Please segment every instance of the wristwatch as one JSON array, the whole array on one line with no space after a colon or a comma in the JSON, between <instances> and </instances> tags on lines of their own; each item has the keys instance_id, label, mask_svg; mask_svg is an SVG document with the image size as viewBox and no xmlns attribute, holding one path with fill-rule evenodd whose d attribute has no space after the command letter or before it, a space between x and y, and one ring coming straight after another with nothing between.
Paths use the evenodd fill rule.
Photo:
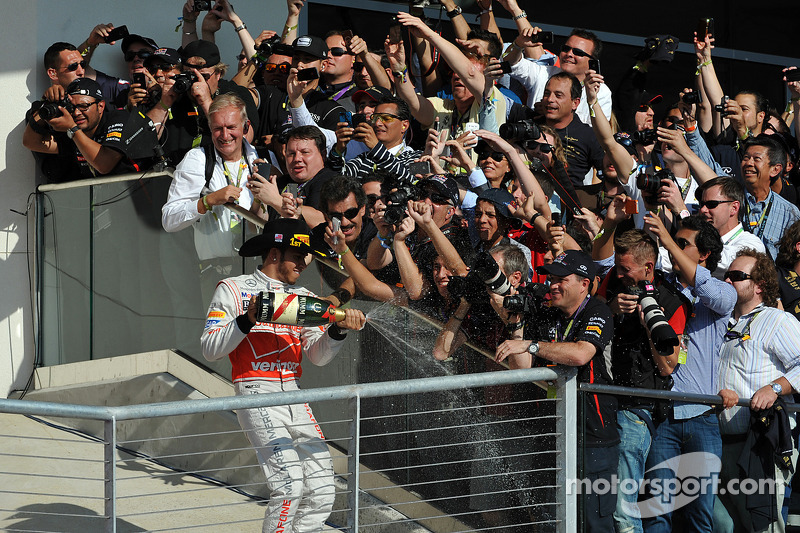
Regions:
<instances>
[{"instance_id":1,"label":"wristwatch","mask_svg":"<svg viewBox=\"0 0 800 533\"><path fill-rule=\"evenodd\" d=\"M453 10L449 11L446 12L446 15L451 19L461 14L462 13L462 9L460 6L456 6Z\"/></svg>"},{"instance_id":2,"label":"wristwatch","mask_svg":"<svg viewBox=\"0 0 800 533\"><path fill-rule=\"evenodd\" d=\"M679 217L682 219L686 218L690 216L690 212L686 209L684 209L679 213Z\"/></svg>"},{"instance_id":3,"label":"wristwatch","mask_svg":"<svg viewBox=\"0 0 800 533\"><path fill-rule=\"evenodd\" d=\"M77 125L67 130L66 134L69 139L73 139L74 136L80 128Z\"/></svg>"},{"instance_id":4,"label":"wristwatch","mask_svg":"<svg viewBox=\"0 0 800 533\"><path fill-rule=\"evenodd\" d=\"M529 355L530 354L535 357L538 354L539 350L539 343L536 341L532 341L528 348Z\"/></svg>"},{"instance_id":5,"label":"wristwatch","mask_svg":"<svg viewBox=\"0 0 800 533\"><path fill-rule=\"evenodd\" d=\"M775 392L779 397L782 393L782 386L778 383L771 383L771 387L774 393Z\"/></svg>"}]
</instances>

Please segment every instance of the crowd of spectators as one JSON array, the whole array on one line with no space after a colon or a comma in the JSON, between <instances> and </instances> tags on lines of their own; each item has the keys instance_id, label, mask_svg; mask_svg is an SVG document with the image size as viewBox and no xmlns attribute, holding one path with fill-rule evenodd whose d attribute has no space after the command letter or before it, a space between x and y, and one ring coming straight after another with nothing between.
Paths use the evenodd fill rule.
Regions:
<instances>
[{"instance_id":1,"label":"crowd of spectators","mask_svg":"<svg viewBox=\"0 0 800 533\"><path fill-rule=\"evenodd\" d=\"M581 472L591 479L665 480L676 473L653 467L690 452L705 452L712 475L725 480L749 475L735 466L740 454L759 453L748 438L755 425L735 402L752 397L752 409L765 417L795 419L782 410L782 399L800 389L800 258L799 159L800 85L794 66L784 70L788 104L776 108L754 85L728 98L714 71L714 33L694 34L695 84L671 96L648 84L648 71L674 59L678 40L668 35L650 37L622 79L608 80L600 72L602 41L591 31L576 27L553 53L552 36L533 25L515 0L479 0L476 26L452 0L440 2L457 38L449 41L425 19L400 11L382 43L368 43L350 30L333 29L324 35L298 35L298 23L304 0L290 0L283 32L261 31L255 38L227 0L216 0L203 12L190 0L183 7L181 45L125 32L111 24L99 24L80 46L58 41L45 52L44 67L52 84L28 112L23 139L50 181L65 181L168 165L176 167L161 221L166 232L193 228L199 261L233 257L236 227L244 222L231 205L266 220L297 218L309 226L314 246L333 260L347 277L328 298L339 306L358 296L408 306L441 322L441 333L430 350L437 360L455 358L467 340L512 369L557 363L577 367L581 382L722 396L725 412L710 405L627 396L585 395L581 412ZM768 453L757 475L777 481L772 497L755 504L741 496L703 494L676 511L693 531L782 530L781 505L798 454L796 446ZM607 494L582 500L587 531L672 531L674 501L666 498L659 513L642 513L636 502L647 494ZM89 64L95 50L113 38L120 43L130 82L95 71ZM235 73L224 61L213 37L228 23L242 42ZM505 43L494 17L502 8L518 27L515 37ZM504 518L493 501L480 509L487 526L502 527ZM668 110L660 117L653 108L664 99Z\"/></svg>"}]
</instances>

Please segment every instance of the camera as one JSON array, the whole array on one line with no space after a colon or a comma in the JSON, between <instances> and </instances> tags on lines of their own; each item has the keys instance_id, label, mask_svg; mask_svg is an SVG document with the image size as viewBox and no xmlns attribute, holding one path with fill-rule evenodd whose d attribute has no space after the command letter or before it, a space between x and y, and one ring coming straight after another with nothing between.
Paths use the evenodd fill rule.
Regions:
<instances>
[{"instance_id":1,"label":"camera","mask_svg":"<svg viewBox=\"0 0 800 533\"><path fill-rule=\"evenodd\" d=\"M173 89L176 93L181 94L188 92L193 84L197 82L198 80L197 76L192 72L183 72L175 77Z\"/></svg>"},{"instance_id":2,"label":"camera","mask_svg":"<svg viewBox=\"0 0 800 533\"><path fill-rule=\"evenodd\" d=\"M723 96L719 105L714 105L714 110L720 113L722 117L728 116L733 113L725 110L726 105L730 99L728 96Z\"/></svg>"},{"instance_id":3,"label":"camera","mask_svg":"<svg viewBox=\"0 0 800 533\"><path fill-rule=\"evenodd\" d=\"M639 131L634 131L631 136L631 138L634 143L641 144L646 146L654 144L657 140L657 131L654 129L649 129L645 130Z\"/></svg>"},{"instance_id":4,"label":"camera","mask_svg":"<svg viewBox=\"0 0 800 533\"><path fill-rule=\"evenodd\" d=\"M477 254L472 265L471 272L475 272L479 279L485 284L486 288L499 295L507 295L511 289L511 283L501 270L494 258L486 251L482 251Z\"/></svg>"},{"instance_id":5,"label":"camera","mask_svg":"<svg viewBox=\"0 0 800 533\"><path fill-rule=\"evenodd\" d=\"M638 302L641 306L645 321L645 327L648 329L653 345L658 353L665 356L671 354L675 346L679 346L679 340L675 332L668 322L656 299L658 298L659 293L651 281L643 280L636 286L628 288L627 293L633 295L638 296Z\"/></svg>"},{"instance_id":6,"label":"camera","mask_svg":"<svg viewBox=\"0 0 800 533\"><path fill-rule=\"evenodd\" d=\"M383 218L386 223L394 225L399 224L405 218L407 209L407 204L409 200L415 201L420 199L420 192L413 185L402 184L394 191L389 194L387 200L387 206L384 212Z\"/></svg>"},{"instance_id":7,"label":"camera","mask_svg":"<svg viewBox=\"0 0 800 533\"><path fill-rule=\"evenodd\" d=\"M503 308L512 313L519 314L535 314L537 309L541 306L545 296L548 292L547 285L540 283L531 283L520 289L518 294L506 296L503 301Z\"/></svg>"},{"instance_id":8,"label":"camera","mask_svg":"<svg viewBox=\"0 0 800 533\"><path fill-rule=\"evenodd\" d=\"M53 102L45 102L40 108L38 112L40 117L44 120L48 121L60 116L63 114L59 107L60 106L65 108L67 112L72 113L74 109L74 107L71 101L68 97L64 97L62 100Z\"/></svg>"},{"instance_id":9,"label":"camera","mask_svg":"<svg viewBox=\"0 0 800 533\"><path fill-rule=\"evenodd\" d=\"M500 137L510 142L515 142L529 140L535 140L541 138L541 132L537 124L532 119L528 119L518 122L510 123L508 122L500 125L499 130Z\"/></svg>"},{"instance_id":10,"label":"camera","mask_svg":"<svg viewBox=\"0 0 800 533\"><path fill-rule=\"evenodd\" d=\"M194 0L193 7L194 5L194 11L198 12L203 11L207 11L211 10L212 6L212 0Z\"/></svg>"},{"instance_id":11,"label":"camera","mask_svg":"<svg viewBox=\"0 0 800 533\"><path fill-rule=\"evenodd\" d=\"M640 175L637 179L637 186L643 194L648 194L651 196L655 196L663 185L665 180L670 180L676 183L678 183L672 171L668 169L660 169L651 175L647 174Z\"/></svg>"},{"instance_id":12,"label":"camera","mask_svg":"<svg viewBox=\"0 0 800 533\"><path fill-rule=\"evenodd\" d=\"M485 284L478 277L475 273L471 272L464 276L453 276L449 277L447 288L450 295L453 300L458 301L463 298L471 304L488 303L488 296Z\"/></svg>"},{"instance_id":13,"label":"camera","mask_svg":"<svg viewBox=\"0 0 800 533\"><path fill-rule=\"evenodd\" d=\"M281 39L280 35L275 35L270 38L263 40L256 50L256 54L265 61L270 56L277 53L278 54L291 55L292 51L291 46L281 43Z\"/></svg>"},{"instance_id":14,"label":"camera","mask_svg":"<svg viewBox=\"0 0 800 533\"><path fill-rule=\"evenodd\" d=\"M689 92L682 95L681 99L683 103L690 104L698 104L702 103L702 98L700 92Z\"/></svg>"}]
</instances>

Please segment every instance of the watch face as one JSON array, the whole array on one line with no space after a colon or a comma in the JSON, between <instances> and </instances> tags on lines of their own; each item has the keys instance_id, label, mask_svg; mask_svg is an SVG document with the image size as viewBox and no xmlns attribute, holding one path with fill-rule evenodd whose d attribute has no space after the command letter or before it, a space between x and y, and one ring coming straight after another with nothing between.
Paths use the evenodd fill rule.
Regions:
<instances>
[{"instance_id":1,"label":"watch face","mask_svg":"<svg viewBox=\"0 0 800 533\"><path fill-rule=\"evenodd\" d=\"M778 395L780 395L782 392L782 387L781 385L777 383L773 383L771 386L773 391Z\"/></svg>"}]
</instances>

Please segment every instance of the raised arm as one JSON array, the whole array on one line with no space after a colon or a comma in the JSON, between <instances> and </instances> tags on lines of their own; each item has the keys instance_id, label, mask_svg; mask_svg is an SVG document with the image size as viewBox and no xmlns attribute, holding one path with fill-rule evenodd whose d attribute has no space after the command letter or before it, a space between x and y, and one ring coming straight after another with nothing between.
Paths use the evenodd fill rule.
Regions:
<instances>
[{"instance_id":1,"label":"raised arm","mask_svg":"<svg viewBox=\"0 0 800 533\"><path fill-rule=\"evenodd\" d=\"M467 22L464 15L461 11L461 8L457 6L454 0L442 0L441 3L452 23L456 38L458 39L465 40L470 30L469 24ZM449 13L458 12L451 17Z\"/></svg>"},{"instance_id":2,"label":"raised arm","mask_svg":"<svg viewBox=\"0 0 800 533\"><path fill-rule=\"evenodd\" d=\"M254 40L247 29L246 25L234 11L232 6L228 0L217 0L217 6L223 8L220 10L215 10L219 18L232 24L238 36L245 54L249 58L255 54L255 45Z\"/></svg>"},{"instance_id":3,"label":"raised arm","mask_svg":"<svg viewBox=\"0 0 800 533\"><path fill-rule=\"evenodd\" d=\"M282 34L281 42L285 44L291 45L298 36L299 17L304 4L305 0L287 0L287 17Z\"/></svg>"},{"instance_id":4,"label":"raised arm","mask_svg":"<svg viewBox=\"0 0 800 533\"><path fill-rule=\"evenodd\" d=\"M713 110L713 106L721 101L724 93L717 77L711 57L711 51L713 48L714 39L712 35L708 34L703 42L699 42L695 33L695 47L697 58L697 69L700 73L703 88L707 97L710 110ZM723 120L721 116L717 111L712 112L712 130L715 135L719 135L724 128Z\"/></svg>"},{"instance_id":5,"label":"raised arm","mask_svg":"<svg viewBox=\"0 0 800 533\"><path fill-rule=\"evenodd\" d=\"M627 183L633 168L633 161L626 149L615 140L611 125L598 102L597 96L600 86L603 82L603 77L591 69L587 75L584 83L593 131L604 151L609 157L617 170L617 175L620 182Z\"/></svg>"},{"instance_id":6,"label":"raised arm","mask_svg":"<svg viewBox=\"0 0 800 533\"><path fill-rule=\"evenodd\" d=\"M354 35L348 44L349 48L364 65L367 70L374 85L388 89L392 89L391 81L384 69L369 51L367 44L362 38Z\"/></svg>"},{"instance_id":7,"label":"raised arm","mask_svg":"<svg viewBox=\"0 0 800 533\"><path fill-rule=\"evenodd\" d=\"M384 45L386 54L389 60L392 72L395 73L395 86L398 96L408 103L411 114L423 127L428 127L434 122L435 110L432 104L424 97L416 92L413 84L411 80L405 60L405 54L404 45L402 41L394 43L387 35Z\"/></svg>"}]
</instances>

